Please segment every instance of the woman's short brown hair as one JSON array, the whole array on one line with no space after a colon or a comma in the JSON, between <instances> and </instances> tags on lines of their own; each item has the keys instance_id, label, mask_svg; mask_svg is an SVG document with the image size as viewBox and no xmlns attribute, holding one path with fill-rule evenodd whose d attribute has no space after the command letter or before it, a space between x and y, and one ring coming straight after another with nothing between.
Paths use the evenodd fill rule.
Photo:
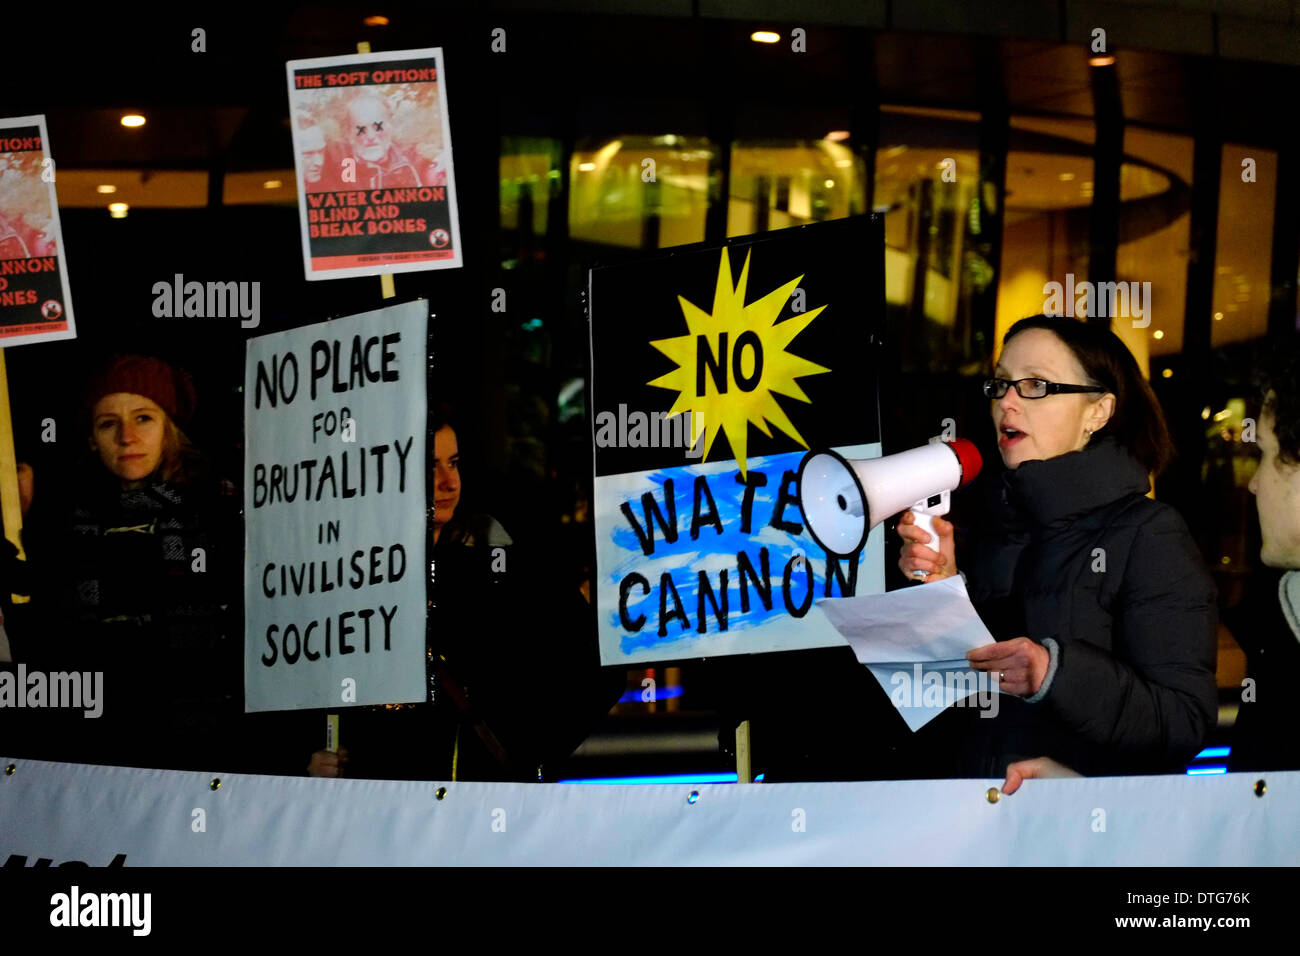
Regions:
<instances>
[{"instance_id":1,"label":"woman's short brown hair","mask_svg":"<svg viewBox=\"0 0 1300 956\"><path fill-rule=\"evenodd\" d=\"M1094 434L1101 436L1110 435L1153 475L1158 475L1168 466L1175 453L1166 420L1158 400L1132 354L1116 334L1107 327L1071 318L1037 315L1020 320L1011 326L1003 340L1003 348L1018 333L1031 329L1043 329L1052 333L1068 347L1083 369L1089 384L1103 387L1116 397L1114 411L1105 425Z\"/></svg>"}]
</instances>

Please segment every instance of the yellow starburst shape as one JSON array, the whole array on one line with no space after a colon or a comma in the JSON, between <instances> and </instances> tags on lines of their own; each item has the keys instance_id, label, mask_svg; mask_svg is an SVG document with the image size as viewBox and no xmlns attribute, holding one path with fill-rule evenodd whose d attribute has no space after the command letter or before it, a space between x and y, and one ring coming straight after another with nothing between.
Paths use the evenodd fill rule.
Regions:
<instances>
[{"instance_id":1,"label":"yellow starburst shape","mask_svg":"<svg viewBox=\"0 0 1300 956\"><path fill-rule=\"evenodd\" d=\"M688 327L687 334L648 343L678 364L678 368L646 384L679 392L668 416L691 412L691 438L704 437L703 461L719 432L725 432L742 476L746 475L748 426L752 424L770 438L769 421L807 449L808 445L772 395L783 395L810 404L810 400L795 379L831 370L786 351L787 345L827 307L820 306L776 324L782 309L803 278L799 276L749 304L745 304L750 262L748 251L738 282L733 286L728 251L722 249L712 313L708 313L679 295L678 300Z\"/></svg>"}]
</instances>

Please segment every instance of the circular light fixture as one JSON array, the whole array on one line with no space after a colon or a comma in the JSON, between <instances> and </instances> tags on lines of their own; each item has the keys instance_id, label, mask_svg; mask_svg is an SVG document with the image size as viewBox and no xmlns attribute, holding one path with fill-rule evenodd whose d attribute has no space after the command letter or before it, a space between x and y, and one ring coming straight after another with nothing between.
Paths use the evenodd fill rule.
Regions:
<instances>
[{"instance_id":1,"label":"circular light fixture","mask_svg":"<svg viewBox=\"0 0 1300 956\"><path fill-rule=\"evenodd\" d=\"M108 209L111 217L117 219L126 218L129 208L129 204L122 202L109 203Z\"/></svg>"},{"instance_id":2,"label":"circular light fixture","mask_svg":"<svg viewBox=\"0 0 1300 956\"><path fill-rule=\"evenodd\" d=\"M146 122L145 116L137 114L128 114L121 117L121 125L130 128L136 128L144 126Z\"/></svg>"},{"instance_id":3,"label":"circular light fixture","mask_svg":"<svg viewBox=\"0 0 1300 956\"><path fill-rule=\"evenodd\" d=\"M771 31L757 31L750 35L752 41L760 43L778 43L781 38L779 34Z\"/></svg>"},{"instance_id":4,"label":"circular light fixture","mask_svg":"<svg viewBox=\"0 0 1300 956\"><path fill-rule=\"evenodd\" d=\"M1221 321L1224 316L1223 312L1215 312L1213 317L1215 321Z\"/></svg>"},{"instance_id":5,"label":"circular light fixture","mask_svg":"<svg viewBox=\"0 0 1300 956\"><path fill-rule=\"evenodd\" d=\"M98 194L114 194L117 190L117 186L110 184L101 184L96 187Z\"/></svg>"},{"instance_id":6,"label":"circular light fixture","mask_svg":"<svg viewBox=\"0 0 1300 956\"><path fill-rule=\"evenodd\" d=\"M1164 338L1164 332L1161 330L1157 330L1153 333L1153 337L1158 340Z\"/></svg>"},{"instance_id":7,"label":"circular light fixture","mask_svg":"<svg viewBox=\"0 0 1300 956\"><path fill-rule=\"evenodd\" d=\"M1162 377L1167 379L1173 377L1173 370L1170 368L1164 368L1161 373Z\"/></svg>"}]
</instances>

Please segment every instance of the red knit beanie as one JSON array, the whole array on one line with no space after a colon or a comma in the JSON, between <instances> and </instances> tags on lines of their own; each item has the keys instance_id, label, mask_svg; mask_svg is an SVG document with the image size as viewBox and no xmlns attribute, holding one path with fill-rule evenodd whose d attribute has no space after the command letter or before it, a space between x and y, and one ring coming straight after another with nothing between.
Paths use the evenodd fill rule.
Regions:
<instances>
[{"instance_id":1,"label":"red knit beanie","mask_svg":"<svg viewBox=\"0 0 1300 956\"><path fill-rule=\"evenodd\" d=\"M188 421L194 410L196 395L191 379L185 372L174 369L160 359L138 355L115 356L93 377L86 396L85 409L88 418L100 399L109 394L118 393L138 394L150 399L163 409L174 422L182 426Z\"/></svg>"}]
</instances>

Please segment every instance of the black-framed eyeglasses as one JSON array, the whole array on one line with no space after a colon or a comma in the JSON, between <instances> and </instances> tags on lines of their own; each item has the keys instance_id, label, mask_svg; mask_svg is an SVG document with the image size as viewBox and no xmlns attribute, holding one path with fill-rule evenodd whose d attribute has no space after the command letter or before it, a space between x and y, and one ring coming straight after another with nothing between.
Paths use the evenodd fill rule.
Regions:
<instances>
[{"instance_id":1,"label":"black-framed eyeglasses","mask_svg":"<svg viewBox=\"0 0 1300 956\"><path fill-rule=\"evenodd\" d=\"M1071 393L1103 393L1109 390L1101 386L1090 386L1054 383L1038 378L1025 378L1014 381L995 378L983 382L983 394L990 399L999 399L1004 396L1009 388L1014 386L1018 394L1024 399L1040 399L1052 394Z\"/></svg>"}]
</instances>

